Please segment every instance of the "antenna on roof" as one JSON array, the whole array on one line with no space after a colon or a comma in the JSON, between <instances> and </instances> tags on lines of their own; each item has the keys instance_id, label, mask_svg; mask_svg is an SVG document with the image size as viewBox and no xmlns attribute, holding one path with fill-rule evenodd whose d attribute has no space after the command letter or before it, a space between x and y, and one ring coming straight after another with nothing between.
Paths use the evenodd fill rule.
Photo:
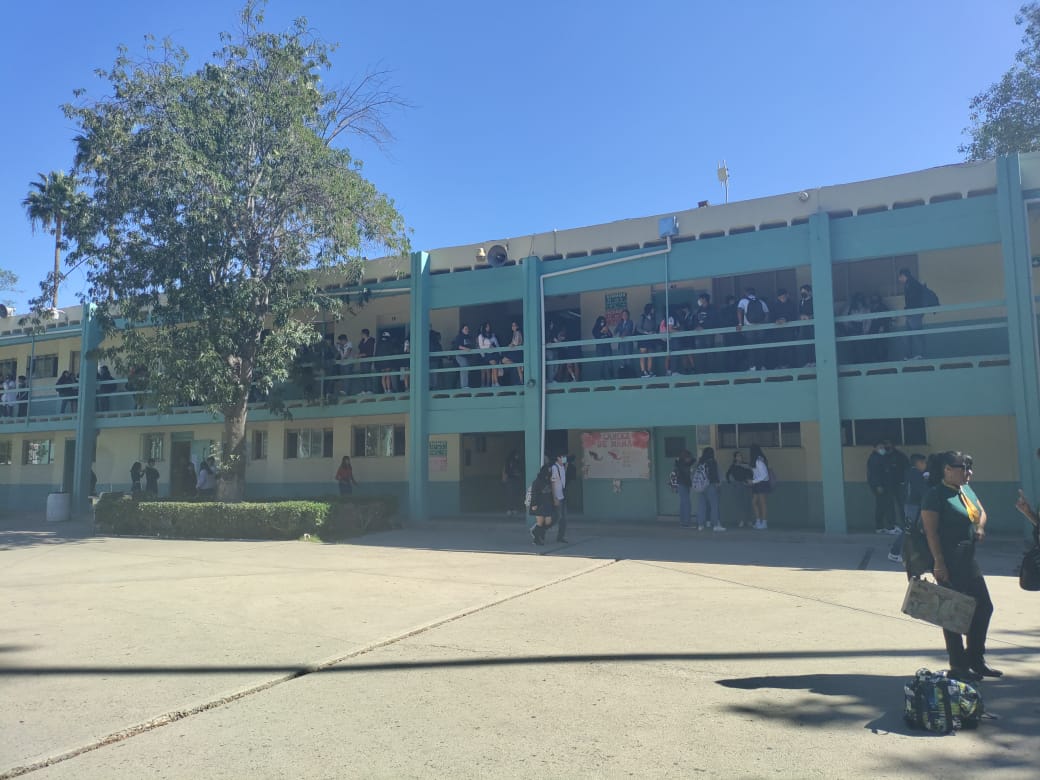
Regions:
<instances>
[{"instance_id":1,"label":"antenna on roof","mask_svg":"<svg viewBox=\"0 0 1040 780\"><path fill-rule=\"evenodd\" d=\"M724 202L728 204L728 194L729 172L725 159L717 164L717 178L722 185L724 190Z\"/></svg>"}]
</instances>

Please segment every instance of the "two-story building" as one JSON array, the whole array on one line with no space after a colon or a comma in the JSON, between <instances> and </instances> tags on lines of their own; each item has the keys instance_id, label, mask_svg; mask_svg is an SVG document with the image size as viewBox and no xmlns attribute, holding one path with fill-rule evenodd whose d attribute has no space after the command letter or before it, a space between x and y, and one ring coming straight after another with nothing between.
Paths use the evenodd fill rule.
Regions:
<instances>
[{"instance_id":1,"label":"two-story building","mask_svg":"<svg viewBox=\"0 0 1040 780\"><path fill-rule=\"evenodd\" d=\"M864 463L875 441L890 440L907 454L959 448L975 456L975 483L997 530L1021 530L1013 504L1020 484L1033 497L1040 488L1036 276L1032 243L1040 215L1040 155L1029 154L569 230L502 238L370 262L362 284L336 293L365 306L338 322L318 323L327 344L302 361L286 418L270 414L259 397L250 414L247 492L256 498L332 494L339 457L351 455L361 492L396 492L412 518L515 510L546 452L572 455L571 510L592 520L648 521L678 512L667 477L678 452L714 446L722 471L753 443L764 447L779 481L770 497L770 526L843 532L874 527ZM190 494L190 463L220 450L221 421L191 402L161 414L149 403L146 374L97 382L90 312L75 306L42 329L27 329L14 318L0 321L0 495L8 510L42 509L48 493L70 490L81 507L95 473L98 491L128 489L131 464L154 457L161 472L161 494ZM811 287L813 318L732 326L732 308L751 289L775 312L798 312L799 292ZM925 283L936 299L906 316L901 269ZM743 487L726 489L723 522L734 523L749 511ZM523 483L503 482L503 466L512 455L525 464ZM356 356L363 328L376 340L374 357ZM345 334L356 350L344 360L334 348ZM480 351L478 338L485 325L498 344ZM66 369L81 376L79 384L57 384ZM618 338L625 317L634 322L634 335ZM711 307L692 331L705 292Z\"/></svg>"}]
</instances>

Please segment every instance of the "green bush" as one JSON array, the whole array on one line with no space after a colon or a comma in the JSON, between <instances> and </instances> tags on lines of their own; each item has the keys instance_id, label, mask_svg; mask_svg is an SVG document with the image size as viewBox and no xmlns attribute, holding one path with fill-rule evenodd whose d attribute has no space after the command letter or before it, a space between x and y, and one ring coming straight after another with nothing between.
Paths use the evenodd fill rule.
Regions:
<instances>
[{"instance_id":1,"label":"green bush","mask_svg":"<svg viewBox=\"0 0 1040 780\"><path fill-rule=\"evenodd\" d=\"M285 500L260 503L246 502L241 503L157 501L139 501L121 494L104 494L95 505L95 529L102 533L157 536L176 538L204 538L295 539L310 533L325 541L338 540L392 527L397 504L394 498L366 497L339 497L315 500Z\"/></svg>"}]
</instances>

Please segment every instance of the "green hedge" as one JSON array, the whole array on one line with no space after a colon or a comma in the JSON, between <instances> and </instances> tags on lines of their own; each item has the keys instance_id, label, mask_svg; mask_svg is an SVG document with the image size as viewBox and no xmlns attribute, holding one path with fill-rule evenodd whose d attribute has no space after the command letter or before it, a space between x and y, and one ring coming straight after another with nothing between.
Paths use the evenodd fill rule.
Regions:
<instances>
[{"instance_id":1,"label":"green hedge","mask_svg":"<svg viewBox=\"0 0 1040 780\"><path fill-rule=\"evenodd\" d=\"M122 535L142 535L178 538L203 538L296 539L308 533L328 542L356 536L366 532L391 528L396 510L396 499L375 497L353 497L310 500L290 500L250 503L142 501L120 494L104 494L95 505L95 527L98 532Z\"/></svg>"}]
</instances>

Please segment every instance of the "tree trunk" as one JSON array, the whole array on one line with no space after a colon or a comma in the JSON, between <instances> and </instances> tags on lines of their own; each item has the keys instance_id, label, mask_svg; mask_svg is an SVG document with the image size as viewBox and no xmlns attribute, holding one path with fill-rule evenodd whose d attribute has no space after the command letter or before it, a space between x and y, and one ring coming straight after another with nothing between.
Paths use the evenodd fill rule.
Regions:
<instances>
[{"instance_id":1,"label":"tree trunk","mask_svg":"<svg viewBox=\"0 0 1040 780\"><path fill-rule=\"evenodd\" d=\"M60 214L55 214L55 239L54 262L54 273L52 303L52 308L57 309L58 305L58 290L60 275L60 247L62 235L62 219Z\"/></svg>"},{"instance_id":2,"label":"tree trunk","mask_svg":"<svg viewBox=\"0 0 1040 780\"><path fill-rule=\"evenodd\" d=\"M217 488L220 501L240 501L245 495L246 443L246 425L248 409L244 400L236 406L224 409L224 459L222 465L222 477Z\"/></svg>"}]
</instances>

